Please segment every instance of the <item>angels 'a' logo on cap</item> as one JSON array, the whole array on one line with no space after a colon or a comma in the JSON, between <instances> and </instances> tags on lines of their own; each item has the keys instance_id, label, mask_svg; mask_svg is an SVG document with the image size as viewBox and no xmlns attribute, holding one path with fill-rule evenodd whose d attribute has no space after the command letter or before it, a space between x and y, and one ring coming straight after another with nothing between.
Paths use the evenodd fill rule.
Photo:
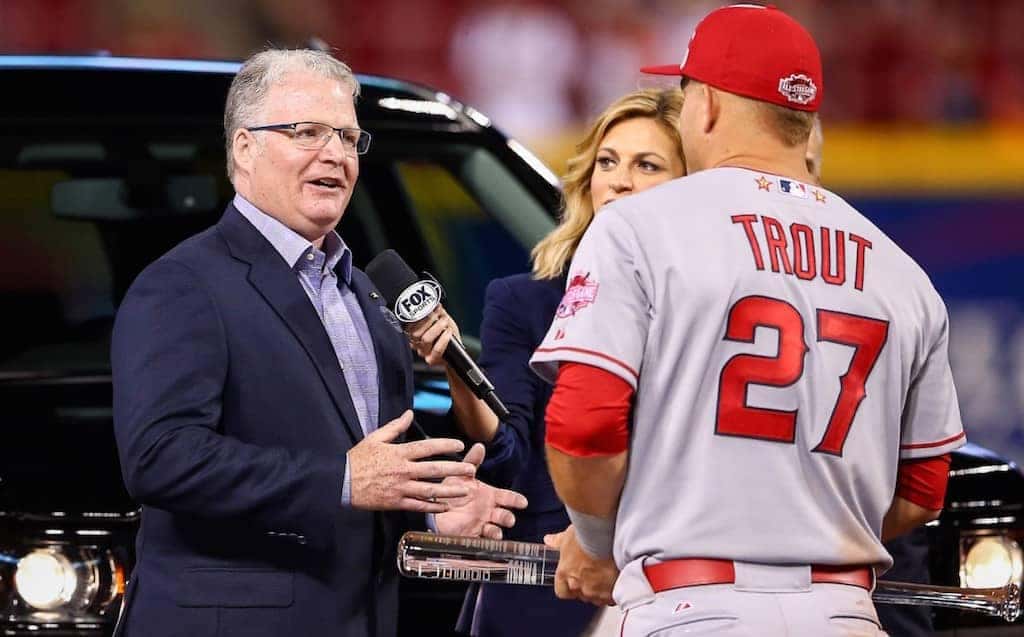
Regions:
<instances>
[{"instance_id":1,"label":"angels 'a' logo on cap","mask_svg":"<svg viewBox=\"0 0 1024 637\"><path fill-rule=\"evenodd\" d=\"M815 99L817 92L817 88L811 78L806 75L800 74L793 74L779 80L778 90L788 101L803 105L810 103Z\"/></svg>"}]
</instances>

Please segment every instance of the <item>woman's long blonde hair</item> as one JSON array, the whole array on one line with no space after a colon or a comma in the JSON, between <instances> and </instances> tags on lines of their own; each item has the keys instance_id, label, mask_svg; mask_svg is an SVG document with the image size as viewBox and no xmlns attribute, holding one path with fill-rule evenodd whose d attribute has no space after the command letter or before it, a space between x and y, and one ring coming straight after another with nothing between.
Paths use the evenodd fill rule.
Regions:
<instances>
[{"instance_id":1,"label":"woman's long blonde hair","mask_svg":"<svg viewBox=\"0 0 1024 637\"><path fill-rule=\"evenodd\" d=\"M664 90L647 89L631 93L617 100L598 116L576 148L577 154L568 161L568 169L563 178L563 201L559 224L534 247L531 254L533 262L533 274L535 279L551 279L559 277L563 273L594 216L590 185L600 143L611 128L620 122L639 117L652 119L661 126L674 142L678 153L682 158L682 149L677 125L682 103L682 94L678 89Z\"/></svg>"}]
</instances>

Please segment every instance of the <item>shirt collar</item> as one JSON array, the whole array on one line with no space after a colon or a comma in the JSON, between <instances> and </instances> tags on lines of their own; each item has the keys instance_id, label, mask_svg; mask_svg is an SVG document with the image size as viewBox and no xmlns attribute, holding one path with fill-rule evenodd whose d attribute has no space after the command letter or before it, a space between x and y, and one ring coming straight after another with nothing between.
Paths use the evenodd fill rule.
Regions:
<instances>
[{"instance_id":1,"label":"shirt collar","mask_svg":"<svg viewBox=\"0 0 1024 637\"><path fill-rule=\"evenodd\" d=\"M278 252L291 269L295 269L301 258L308 253L314 253L318 250L312 243L273 217L259 209L237 192L232 203L236 208ZM352 253L338 234L333 230L324 237L321 248L326 257L325 264L328 270L335 271L348 285L351 281L352 263Z\"/></svg>"}]
</instances>

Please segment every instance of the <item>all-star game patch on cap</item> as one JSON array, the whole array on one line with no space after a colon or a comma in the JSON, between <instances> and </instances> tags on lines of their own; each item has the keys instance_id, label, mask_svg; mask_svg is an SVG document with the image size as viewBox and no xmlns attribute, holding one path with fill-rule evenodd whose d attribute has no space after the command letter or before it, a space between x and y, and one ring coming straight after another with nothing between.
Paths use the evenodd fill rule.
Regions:
<instances>
[{"instance_id":1,"label":"all-star game patch on cap","mask_svg":"<svg viewBox=\"0 0 1024 637\"><path fill-rule=\"evenodd\" d=\"M712 11L698 24L692 36L682 62L678 64L642 67L641 71L649 74L685 76L724 91L802 111L817 112L823 95L822 68L819 50L813 38L797 21L772 5L735 4Z\"/></svg>"}]
</instances>

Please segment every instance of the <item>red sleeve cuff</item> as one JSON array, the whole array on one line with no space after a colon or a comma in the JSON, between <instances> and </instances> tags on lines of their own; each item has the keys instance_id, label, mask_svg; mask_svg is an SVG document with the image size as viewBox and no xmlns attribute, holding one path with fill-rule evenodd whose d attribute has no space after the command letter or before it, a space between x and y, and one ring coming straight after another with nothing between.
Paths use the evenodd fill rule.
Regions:
<instances>
[{"instance_id":1,"label":"red sleeve cuff","mask_svg":"<svg viewBox=\"0 0 1024 637\"><path fill-rule=\"evenodd\" d=\"M929 510L939 510L943 508L951 459L951 455L947 454L923 459L911 459L900 461L898 470L896 494L900 497Z\"/></svg>"},{"instance_id":2,"label":"red sleeve cuff","mask_svg":"<svg viewBox=\"0 0 1024 637\"><path fill-rule=\"evenodd\" d=\"M566 362L559 366L554 390L546 411L546 444L566 454L579 457L615 455L628 449L629 430L628 425L633 389L629 384L618 376L602 369L587 364Z\"/></svg>"}]
</instances>

